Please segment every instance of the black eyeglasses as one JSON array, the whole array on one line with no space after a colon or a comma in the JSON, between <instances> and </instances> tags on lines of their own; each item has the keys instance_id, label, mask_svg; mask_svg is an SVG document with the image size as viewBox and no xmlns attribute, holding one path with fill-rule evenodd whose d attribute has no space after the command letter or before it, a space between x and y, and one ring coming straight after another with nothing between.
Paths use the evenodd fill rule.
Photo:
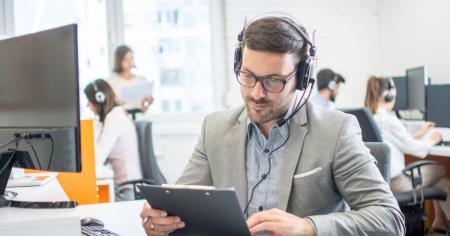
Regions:
<instances>
[{"instance_id":1,"label":"black eyeglasses","mask_svg":"<svg viewBox=\"0 0 450 236\"><path fill-rule=\"evenodd\" d=\"M284 78L280 76L275 77L273 76L257 76L249 72L238 70L235 71L236 77L238 81L242 86L252 88L255 86L258 81L260 81L264 90L269 92L276 93L282 92L284 88L287 82L288 82L293 78L295 77L296 73L297 70L294 70L291 74Z\"/></svg>"}]
</instances>

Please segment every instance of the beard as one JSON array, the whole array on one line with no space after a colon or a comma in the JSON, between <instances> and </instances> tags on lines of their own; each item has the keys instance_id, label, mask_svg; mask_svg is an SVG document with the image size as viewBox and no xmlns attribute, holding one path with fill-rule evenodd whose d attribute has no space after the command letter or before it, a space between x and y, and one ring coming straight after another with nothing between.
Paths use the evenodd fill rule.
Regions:
<instances>
[{"instance_id":1,"label":"beard","mask_svg":"<svg viewBox=\"0 0 450 236\"><path fill-rule=\"evenodd\" d=\"M257 100L250 96L246 96L245 101L247 113L250 120L258 124L263 124L275 120L277 121L281 119L287 111L288 107L279 107L278 109L274 108L273 102L269 100L264 98ZM259 106L264 108L262 109L255 109L254 106Z\"/></svg>"},{"instance_id":2,"label":"beard","mask_svg":"<svg viewBox=\"0 0 450 236\"><path fill-rule=\"evenodd\" d=\"M336 93L335 95L333 91L331 91L330 97L330 101L333 102L337 101L336 100Z\"/></svg>"}]
</instances>

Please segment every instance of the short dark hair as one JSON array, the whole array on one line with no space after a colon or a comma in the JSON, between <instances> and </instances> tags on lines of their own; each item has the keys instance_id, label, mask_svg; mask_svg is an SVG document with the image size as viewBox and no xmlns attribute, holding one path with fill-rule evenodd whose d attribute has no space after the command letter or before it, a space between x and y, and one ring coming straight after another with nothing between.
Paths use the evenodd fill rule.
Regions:
<instances>
[{"instance_id":1,"label":"short dark hair","mask_svg":"<svg viewBox=\"0 0 450 236\"><path fill-rule=\"evenodd\" d=\"M317 77L317 86L319 91L323 90L324 89L328 89L328 85L330 81L335 81L336 84L343 83L345 83L346 82L344 77L341 75L337 73L332 70L327 68L328 69L323 69L318 72Z\"/></svg>"},{"instance_id":2,"label":"short dark hair","mask_svg":"<svg viewBox=\"0 0 450 236\"><path fill-rule=\"evenodd\" d=\"M125 45L120 45L122 46L117 47L115 51L115 55L113 71L117 73L123 73L122 62L125 56L128 52L132 52L131 48Z\"/></svg>"},{"instance_id":3,"label":"short dark hair","mask_svg":"<svg viewBox=\"0 0 450 236\"><path fill-rule=\"evenodd\" d=\"M281 17L271 16L255 20L246 27L243 35L242 48L246 47L255 50L267 51L281 53L295 53L296 63L299 63L306 54L308 47L308 45L303 37L298 31L301 30L308 38L308 33L304 27L288 17Z\"/></svg>"},{"instance_id":4,"label":"short dark hair","mask_svg":"<svg viewBox=\"0 0 450 236\"><path fill-rule=\"evenodd\" d=\"M105 119L107 114L115 107L119 105L115 94L112 88L105 80L102 79L98 79L93 82L90 83L85 87L84 92L86 96L89 101L95 108L98 113L100 122L104 122ZM103 92L105 95L105 100L103 104L98 103L95 97L96 92L94 88L94 84L92 83L95 83L97 90Z\"/></svg>"}]
</instances>

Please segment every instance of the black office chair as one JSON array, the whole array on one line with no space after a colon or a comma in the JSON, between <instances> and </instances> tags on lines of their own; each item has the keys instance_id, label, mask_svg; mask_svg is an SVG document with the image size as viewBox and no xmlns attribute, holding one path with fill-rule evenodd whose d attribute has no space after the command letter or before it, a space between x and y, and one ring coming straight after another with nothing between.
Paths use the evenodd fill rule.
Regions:
<instances>
[{"instance_id":1,"label":"black office chair","mask_svg":"<svg viewBox=\"0 0 450 236\"><path fill-rule=\"evenodd\" d=\"M129 115L131 115L132 120L135 121L136 121L137 114L142 112L141 109L137 109L138 108L134 109L128 109L126 110Z\"/></svg>"},{"instance_id":2,"label":"black office chair","mask_svg":"<svg viewBox=\"0 0 450 236\"><path fill-rule=\"evenodd\" d=\"M362 133L362 137L364 142L382 142L381 132L379 130L377 125L373 119L372 114L366 109L368 108L357 108L355 109L342 109L343 112L354 115L357 119L360 125Z\"/></svg>"},{"instance_id":3,"label":"black office chair","mask_svg":"<svg viewBox=\"0 0 450 236\"><path fill-rule=\"evenodd\" d=\"M438 189L431 187L421 187L422 181L422 177L420 168L426 165L439 165L441 164L433 161L418 161L407 165L402 172L411 176L411 183L414 190L403 192L395 192L394 195L398 202L402 212L405 216L406 230L406 235L410 236L417 235L425 235L424 221L426 220L426 215L424 211L424 202L427 200L440 200L445 201L447 196L446 193ZM381 143L365 142L366 146L370 149L370 153L374 156L378 163L378 167L384 178L389 184L390 180L390 147L385 143Z\"/></svg>"},{"instance_id":4,"label":"black office chair","mask_svg":"<svg viewBox=\"0 0 450 236\"><path fill-rule=\"evenodd\" d=\"M118 185L117 188L118 192L124 186L129 185L133 185L135 199L142 199L142 195L140 193L137 188L138 185L146 184L159 185L163 184L167 182L159 167L154 153L152 137L152 123L149 121L142 120L135 123L137 133L139 154L142 174L142 179L126 181Z\"/></svg>"}]
</instances>

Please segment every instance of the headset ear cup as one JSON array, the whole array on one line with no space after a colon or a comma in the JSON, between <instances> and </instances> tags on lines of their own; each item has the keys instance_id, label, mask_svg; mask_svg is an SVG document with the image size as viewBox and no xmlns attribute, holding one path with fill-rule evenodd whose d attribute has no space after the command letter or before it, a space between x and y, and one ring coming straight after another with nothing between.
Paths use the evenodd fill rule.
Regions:
<instances>
[{"instance_id":1,"label":"headset ear cup","mask_svg":"<svg viewBox=\"0 0 450 236\"><path fill-rule=\"evenodd\" d=\"M329 90L332 90L336 88L336 82L334 80L330 80L332 81L329 81L327 86Z\"/></svg>"},{"instance_id":2,"label":"headset ear cup","mask_svg":"<svg viewBox=\"0 0 450 236\"><path fill-rule=\"evenodd\" d=\"M239 47L236 47L234 57L234 71L240 70L242 57L242 50L241 46L237 46Z\"/></svg>"},{"instance_id":3,"label":"headset ear cup","mask_svg":"<svg viewBox=\"0 0 450 236\"><path fill-rule=\"evenodd\" d=\"M103 104L105 102L106 98L105 94L103 92L99 91L95 93L95 98L98 103Z\"/></svg>"},{"instance_id":4,"label":"headset ear cup","mask_svg":"<svg viewBox=\"0 0 450 236\"><path fill-rule=\"evenodd\" d=\"M305 56L305 57L299 64L297 72L297 87L295 87L299 90L303 90L307 88L311 78L313 71L312 72L313 67L310 62L311 60L312 59L308 56Z\"/></svg>"},{"instance_id":5,"label":"headset ear cup","mask_svg":"<svg viewBox=\"0 0 450 236\"><path fill-rule=\"evenodd\" d=\"M297 79L296 89L298 90L302 90L307 86L304 86L305 74L306 66L304 61L302 60L299 64L298 68L297 69L296 79Z\"/></svg>"},{"instance_id":6,"label":"headset ear cup","mask_svg":"<svg viewBox=\"0 0 450 236\"><path fill-rule=\"evenodd\" d=\"M394 96L390 93L387 93L384 97L385 102L387 102L388 103L393 101L394 100Z\"/></svg>"}]
</instances>

